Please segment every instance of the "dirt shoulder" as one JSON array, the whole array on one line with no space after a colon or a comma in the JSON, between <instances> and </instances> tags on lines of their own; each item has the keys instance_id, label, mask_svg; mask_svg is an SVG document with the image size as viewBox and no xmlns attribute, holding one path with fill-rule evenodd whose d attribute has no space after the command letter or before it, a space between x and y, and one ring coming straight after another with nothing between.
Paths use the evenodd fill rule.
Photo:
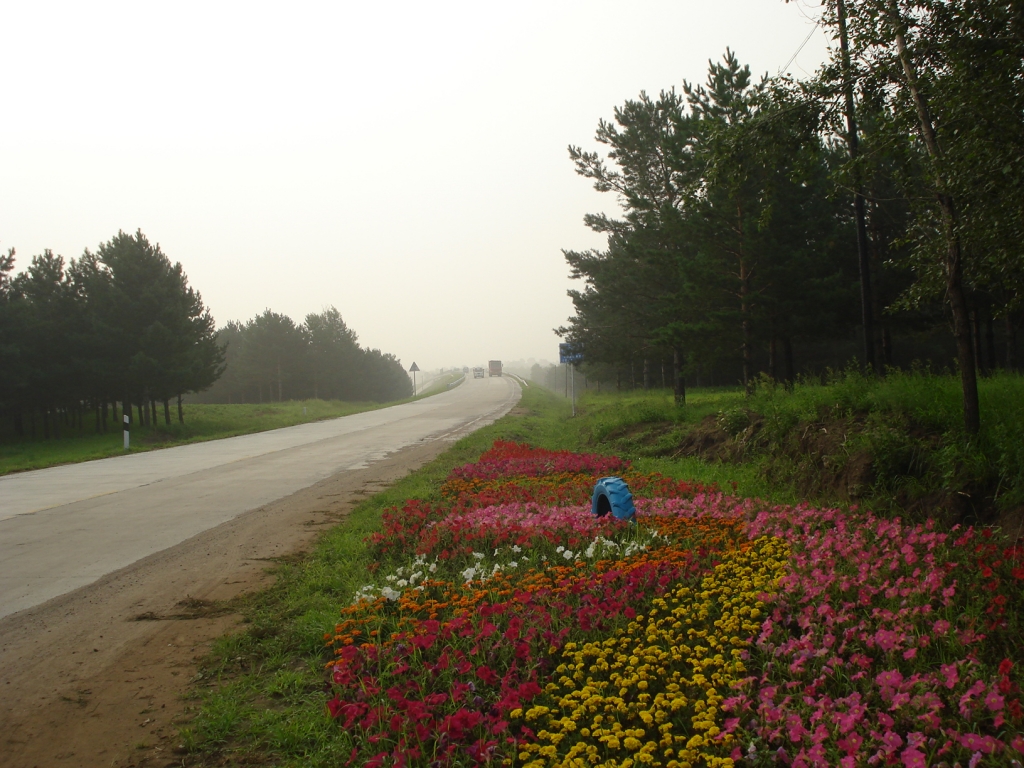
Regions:
<instances>
[{"instance_id":1,"label":"dirt shoulder","mask_svg":"<svg viewBox=\"0 0 1024 768\"><path fill-rule=\"evenodd\" d=\"M442 439L401 450L364 469L339 473L313 486L259 508L42 605L0 620L0 766L13 768L162 766L181 765L181 757L174 754L177 726L185 712L184 694L196 674L196 665L216 638L236 627L241 617L216 611L211 606L268 584L267 568L277 559L291 557L308 549L324 529L339 521L354 505L430 461L451 445Z\"/></svg>"}]
</instances>

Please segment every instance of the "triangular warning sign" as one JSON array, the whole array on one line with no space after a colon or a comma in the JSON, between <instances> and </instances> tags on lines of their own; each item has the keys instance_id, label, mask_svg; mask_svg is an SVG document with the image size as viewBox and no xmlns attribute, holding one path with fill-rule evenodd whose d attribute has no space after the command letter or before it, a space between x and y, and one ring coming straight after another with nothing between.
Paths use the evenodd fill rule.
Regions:
<instances>
[{"instance_id":1,"label":"triangular warning sign","mask_svg":"<svg viewBox=\"0 0 1024 768\"><path fill-rule=\"evenodd\" d=\"M416 363L414 361L412 365L410 368L410 372L416 372L420 371L420 370Z\"/></svg>"}]
</instances>

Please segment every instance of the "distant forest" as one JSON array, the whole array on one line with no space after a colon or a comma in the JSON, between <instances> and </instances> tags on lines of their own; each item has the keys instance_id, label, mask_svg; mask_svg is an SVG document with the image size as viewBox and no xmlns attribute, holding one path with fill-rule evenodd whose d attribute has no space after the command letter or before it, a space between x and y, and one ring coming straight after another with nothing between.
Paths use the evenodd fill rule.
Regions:
<instances>
[{"instance_id":1,"label":"distant forest","mask_svg":"<svg viewBox=\"0 0 1024 768\"><path fill-rule=\"evenodd\" d=\"M989 1L904 4L885 0L824 5L823 26L832 33L834 58L814 78L754 77L731 50L710 66L706 82L629 100L596 128L600 152L568 147L575 170L601 191L614 193L622 210L618 216L587 215L585 224L608 238L605 249L564 252L573 277L584 284L570 293L576 313L558 333L582 352L590 379L621 386L671 386L683 401L686 383L754 385L761 375L782 383L853 362L883 376L886 366L908 367L917 362L957 371L963 388L966 431L978 431L977 377L995 369L1017 370L1024 292L1024 17L1014 3Z\"/></svg>"},{"instance_id":2,"label":"distant forest","mask_svg":"<svg viewBox=\"0 0 1024 768\"><path fill-rule=\"evenodd\" d=\"M130 235L120 232L109 241L69 262L48 250L34 257L24 271L16 275L14 249L0 256L0 433L20 437L58 437L84 427L86 413L97 431L120 430L124 414L132 414L133 424L157 424L161 405L165 425L172 422L172 400L178 421L184 422L182 402L189 393L199 402L261 402L305 398L387 401L412 395L411 382L396 357L361 347L334 307L307 317L303 326L269 310L245 323L229 323L218 331L199 293L190 286L180 263L174 263L140 232Z\"/></svg>"},{"instance_id":3,"label":"distant forest","mask_svg":"<svg viewBox=\"0 0 1024 768\"><path fill-rule=\"evenodd\" d=\"M377 349L362 348L358 343L356 333L347 326L336 308L331 307L319 313L308 314L300 326L287 316L267 310L247 322L230 322L217 332L217 342L225 352L225 369L219 379L208 389L189 398L190 402L213 403L256 403L309 398L381 402L405 398L413 394L411 380L398 359Z\"/></svg>"}]
</instances>

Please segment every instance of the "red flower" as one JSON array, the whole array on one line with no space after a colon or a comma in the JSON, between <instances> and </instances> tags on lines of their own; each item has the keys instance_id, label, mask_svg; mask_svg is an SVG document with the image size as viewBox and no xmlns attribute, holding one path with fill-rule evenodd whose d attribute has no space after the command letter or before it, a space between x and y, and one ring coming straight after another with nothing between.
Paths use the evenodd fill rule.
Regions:
<instances>
[{"instance_id":1,"label":"red flower","mask_svg":"<svg viewBox=\"0 0 1024 768\"><path fill-rule=\"evenodd\" d=\"M481 665L476 670L476 676L487 685L496 685L500 680L496 673L487 666Z\"/></svg>"}]
</instances>

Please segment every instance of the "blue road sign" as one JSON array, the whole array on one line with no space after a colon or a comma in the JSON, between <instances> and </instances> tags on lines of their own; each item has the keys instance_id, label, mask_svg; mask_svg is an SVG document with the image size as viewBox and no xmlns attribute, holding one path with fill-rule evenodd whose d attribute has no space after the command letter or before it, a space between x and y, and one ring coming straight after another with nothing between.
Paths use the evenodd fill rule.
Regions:
<instances>
[{"instance_id":1,"label":"blue road sign","mask_svg":"<svg viewBox=\"0 0 1024 768\"><path fill-rule=\"evenodd\" d=\"M583 361L583 351L576 344L570 343L559 343L559 362L563 364L575 364Z\"/></svg>"}]
</instances>

